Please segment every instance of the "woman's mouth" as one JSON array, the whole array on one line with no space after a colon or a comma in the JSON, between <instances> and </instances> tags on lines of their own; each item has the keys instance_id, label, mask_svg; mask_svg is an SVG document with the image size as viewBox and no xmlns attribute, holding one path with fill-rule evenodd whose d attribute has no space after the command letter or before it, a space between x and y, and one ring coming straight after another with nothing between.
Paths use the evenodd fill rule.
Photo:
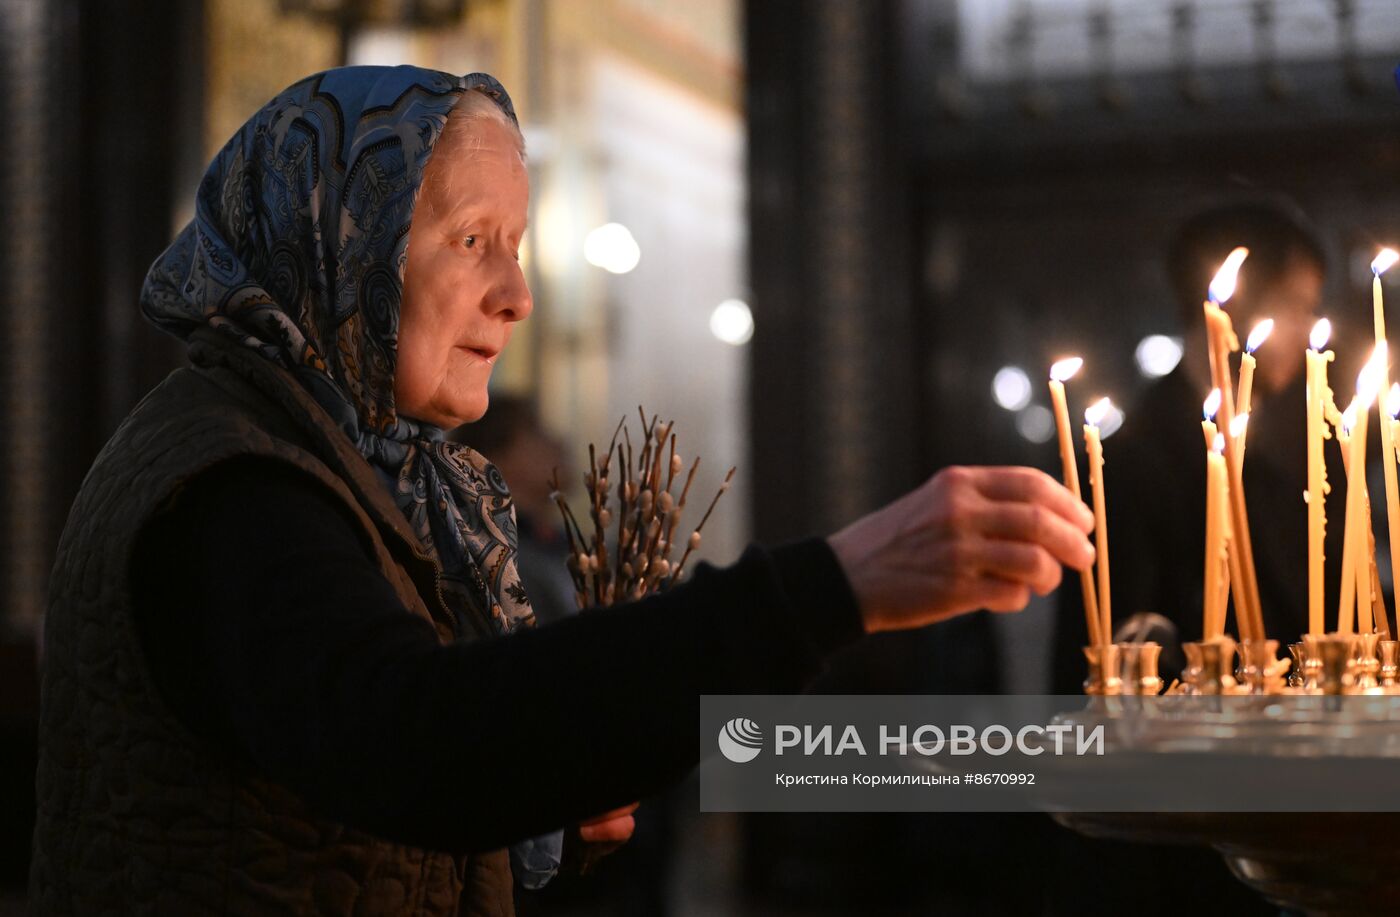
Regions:
<instances>
[{"instance_id":1,"label":"woman's mouth","mask_svg":"<svg viewBox=\"0 0 1400 917\"><path fill-rule=\"evenodd\" d=\"M457 345L457 349L469 354L481 361L489 365L493 365L499 353L499 350L482 347L476 347L461 345Z\"/></svg>"}]
</instances>

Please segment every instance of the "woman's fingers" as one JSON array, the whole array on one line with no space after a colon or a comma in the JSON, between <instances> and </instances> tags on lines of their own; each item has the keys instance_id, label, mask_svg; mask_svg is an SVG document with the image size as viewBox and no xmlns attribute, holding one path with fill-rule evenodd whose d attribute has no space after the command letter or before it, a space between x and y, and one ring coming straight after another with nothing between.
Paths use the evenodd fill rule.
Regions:
<instances>
[{"instance_id":1,"label":"woman's fingers","mask_svg":"<svg viewBox=\"0 0 1400 917\"><path fill-rule=\"evenodd\" d=\"M602 821L597 821L579 825L579 835L582 840L592 843L620 842L628 840L634 832L635 824L634 817L630 814Z\"/></svg>"},{"instance_id":2,"label":"woman's fingers","mask_svg":"<svg viewBox=\"0 0 1400 917\"><path fill-rule=\"evenodd\" d=\"M973 581L972 586L974 593L968 607L987 609L994 612L1013 612L1022 610L1030 601L1030 588L1024 583L1014 582L989 574L982 574Z\"/></svg>"},{"instance_id":3,"label":"woman's fingers","mask_svg":"<svg viewBox=\"0 0 1400 917\"><path fill-rule=\"evenodd\" d=\"M1016 585L1031 587L1037 594L1045 595L1057 588L1061 579L1061 566L1042 546L1026 542L984 539L974 549L980 560L976 572Z\"/></svg>"},{"instance_id":4,"label":"woman's fingers","mask_svg":"<svg viewBox=\"0 0 1400 917\"><path fill-rule=\"evenodd\" d=\"M635 802L625 806L606 812L586 820L580 823L582 825L589 825L599 823L631 814L638 808L640 802Z\"/></svg>"},{"instance_id":5,"label":"woman's fingers","mask_svg":"<svg viewBox=\"0 0 1400 917\"><path fill-rule=\"evenodd\" d=\"M1095 522L1093 514L1081 499L1076 499L1070 491L1050 476L1036 469L1020 467L984 467L976 469L975 483L979 493L990 500L1037 505L1045 508L1085 533L1092 531Z\"/></svg>"},{"instance_id":6,"label":"woman's fingers","mask_svg":"<svg viewBox=\"0 0 1400 917\"><path fill-rule=\"evenodd\" d=\"M989 538L1041 547L1057 561L1078 569L1087 569L1093 562L1095 550L1083 533L1063 517L1039 504L1020 502L987 502L979 514L979 532Z\"/></svg>"}]
</instances>

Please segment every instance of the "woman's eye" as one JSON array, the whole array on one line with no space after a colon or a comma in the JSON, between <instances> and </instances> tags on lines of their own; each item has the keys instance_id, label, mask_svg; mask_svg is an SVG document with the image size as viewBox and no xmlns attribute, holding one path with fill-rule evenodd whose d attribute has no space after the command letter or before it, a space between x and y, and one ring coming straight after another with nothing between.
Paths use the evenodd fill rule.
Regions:
<instances>
[{"instance_id":1,"label":"woman's eye","mask_svg":"<svg viewBox=\"0 0 1400 917\"><path fill-rule=\"evenodd\" d=\"M467 236L462 239L462 243L465 248L474 248L476 241L476 236Z\"/></svg>"}]
</instances>

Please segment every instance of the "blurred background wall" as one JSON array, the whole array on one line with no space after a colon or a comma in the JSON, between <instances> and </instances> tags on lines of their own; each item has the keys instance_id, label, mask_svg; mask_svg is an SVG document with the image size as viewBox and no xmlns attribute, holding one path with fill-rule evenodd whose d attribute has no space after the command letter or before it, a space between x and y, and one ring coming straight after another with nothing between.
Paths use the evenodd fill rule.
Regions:
<instances>
[{"instance_id":1,"label":"blurred background wall","mask_svg":"<svg viewBox=\"0 0 1400 917\"><path fill-rule=\"evenodd\" d=\"M243 121L279 89L310 72L344 63L412 63L454 72L491 71L512 91L528 139L534 210L525 258L538 308L497 370L497 393L524 397L575 462L639 404L677 422L685 455L704 455L703 491L732 463L740 477L708 529L707 557L727 561L752 537L772 542L838 527L955 461L1056 466L1042 374L1067 349L1087 358L1086 388L1111 394L1129 413L1144 385L1173 367L1184 346L1160 258L1175 222L1203 200L1243 191L1287 192L1315 219L1332 260L1324 308L1344 339L1365 333L1367 265L1377 243L1400 240L1400 100L1389 74L1400 56L1400 6L1392 0L48 0L0 0L0 205L12 223L0 242L0 881L13 908L22 900L32 808L36 658L51 556L71 498L96 452L136 400L183 357L137 315L136 295L148 265L188 218L202 168ZM1025 882L989 883L979 864L1004 831L1037 838L1045 825L921 816L764 818L698 817L692 787L647 804L638 840L586 889L561 889L537 903L546 912L651 913L1048 913L1032 854L1018 865ZM819 690L964 692L1046 690L1051 600L1016 616L971 615L923 632L869 640L836 660Z\"/></svg>"}]
</instances>

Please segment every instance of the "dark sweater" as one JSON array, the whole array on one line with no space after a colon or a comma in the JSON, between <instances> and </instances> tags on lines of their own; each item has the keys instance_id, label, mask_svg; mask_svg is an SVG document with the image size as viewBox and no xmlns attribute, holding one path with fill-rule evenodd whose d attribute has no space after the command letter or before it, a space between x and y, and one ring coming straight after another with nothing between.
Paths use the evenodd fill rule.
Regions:
<instances>
[{"instance_id":1,"label":"dark sweater","mask_svg":"<svg viewBox=\"0 0 1400 917\"><path fill-rule=\"evenodd\" d=\"M353 519L323 486L289 465L242 457L216 466L184 487L173 507L149 523L133 554L131 574L138 628L155 684L180 721L203 740L291 788L327 816L403 843L455 852L488 850L576 822L653 793L684 775L699 760L698 711L700 694L795 693L823 669L822 656L862 635L862 626L851 590L827 542L816 538L768 550L752 547L730 568L699 565L690 580L663 594L493 640L441 646L430 623L406 610L378 571Z\"/></svg>"}]
</instances>

